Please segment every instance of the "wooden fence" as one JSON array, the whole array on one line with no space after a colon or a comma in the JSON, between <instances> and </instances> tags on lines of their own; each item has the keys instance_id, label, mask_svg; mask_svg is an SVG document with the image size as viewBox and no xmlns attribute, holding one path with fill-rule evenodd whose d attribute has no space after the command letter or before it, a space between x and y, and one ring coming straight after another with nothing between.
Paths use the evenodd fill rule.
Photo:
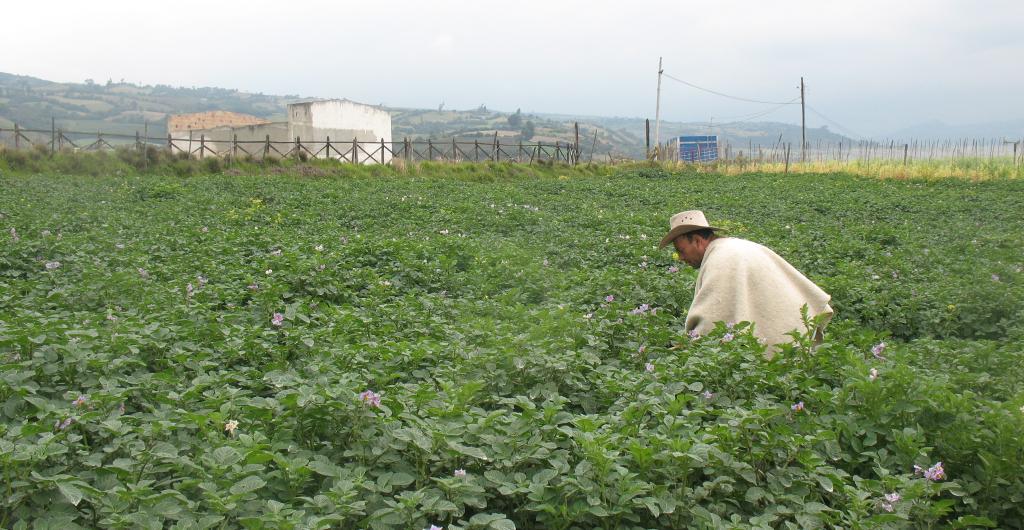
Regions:
<instances>
[{"instance_id":1,"label":"wooden fence","mask_svg":"<svg viewBox=\"0 0 1024 530\"><path fill-rule=\"evenodd\" d=\"M1010 161L1015 165L1024 165L1024 139L989 138L985 139L961 138L938 140L861 140L842 142L828 142L820 141L808 142L802 155L799 142L795 144L781 140L767 145L751 143L737 145L725 140L718 143L717 160L721 162L755 162L788 164L802 162L833 162L846 163L857 162L890 161L905 164L918 161L992 160L1000 159ZM648 160L679 161L679 152L669 144L663 144L658 148L648 150Z\"/></svg>"},{"instance_id":2,"label":"wooden fence","mask_svg":"<svg viewBox=\"0 0 1024 530\"><path fill-rule=\"evenodd\" d=\"M15 124L13 128L0 128L0 142L16 148L45 148L51 152L111 150L120 147L142 149L153 147L175 154L183 153L196 158L211 156L236 158L245 156L260 160L264 158L309 158L332 159L347 163L366 164L388 164L397 159L407 162L433 161L452 162L471 162L494 161L523 163L548 162L578 164L580 160L577 124L576 141L547 143L502 142L497 133L483 141L452 138L440 141L403 139L399 141L333 140L308 141L297 137L289 141L271 140L270 135L262 139L238 139L238 135L230 133L232 138L199 136L185 138L172 136L154 137L137 132L133 135L108 133L67 131L54 127L50 129L24 129Z\"/></svg>"}]
</instances>

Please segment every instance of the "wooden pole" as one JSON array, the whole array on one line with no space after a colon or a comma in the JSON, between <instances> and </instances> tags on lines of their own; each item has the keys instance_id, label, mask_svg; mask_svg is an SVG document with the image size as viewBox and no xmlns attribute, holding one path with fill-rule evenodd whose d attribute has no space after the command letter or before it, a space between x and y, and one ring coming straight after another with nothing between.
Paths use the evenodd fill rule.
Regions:
<instances>
[{"instance_id":1,"label":"wooden pole","mask_svg":"<svg viewBox=\"0 0 1024 530\"><path fill-rule=\"evenodd\" d=\"M325 147L326 154L325 158L330 159L331 157L331 142L329 134L326 138L326 142Z\"/></svg>"},{"instance_id":2,"label":"wooden pole","mask_svg":"<svg viewBox=\"0 0 1024 530\"><path fill-rule=\"evenodd\" d=\"M15 149L20 149L20 131L19 126L16 122L14 125L14 129L15 137L14 136Z\"/></svg>"},{"instance_id":3,"label":"wooden pole","mask_svg":"<svg viewBox=\"0 0 1024 530\"><path fill-rule=\"evenodd\" d=\"M651 159L651 147L650 124L650 120L646 118L645 123L645 142L646 150L645 148L646 155L646 159L649 160Z\"/></svg>"},{"instance_id":4,"label":"wooden pole","mask_svg":"<svg viewBox=\"0 0 1024 530\"><path fill-rule=\"evenodd\" d=\"M51 144L50 142L51 150L51 157L54 153L56 148L56 137L55 118L51 115Z\"/></svg>"},{"instance_id":5,"label":"wooden pole","mask_svg":"<svg viewBox=\"0 0 1024 530\"><path fill-rule=\"evenodd\" d=\"M354 137L352 141L352 161L355 165L359 163L358 150L358 140Z\"/></svg>"},{"instance_id":6,"label":"wooden pole","mask_svg":"<svg viewBox=\"0 0 1024 530\"><path fill-rule=\"evenodd\" d=\"M659 57L656 104L655 141L656 149L660 149L660 96L661 80L663 72L662 63L662 57Z\"/></svg>"},{"instance_id":7,"label":"wooden pole","mask_svg":"<svg viewBox=\"0 0 1024 530\"><path fill-rule=\"evenodd\" d=\"M492 147L491 158L492 162L497 160L497 139L498 133L496 130L494 136L492 143Z\"/></svg>"},{"instance_id":8,"label":"wooden pole","mask_svg":"<svg viewBox=\"0 0 1024 530\"><path fill-rule=\"evenodd\" d=\"M805 94L804 79L801 75L800 93L801 105L801 161L802 163L806 161L806 132L805 109Z\"/></svg>"},{"instance_id":9,"label":"wooden pole","mask_svg":"<svg viewBox=\"0 0 1024 530\"><path fill-rule=\"evenodd\" d=\"M579 126L578 121L574 123L575 136L573 158L573 165L577 165L579 157Z\"/></svg>"},{"instance_id":10,"label":"wooden pole","mask_svg":"<svg viewBox=\"0 0 1024 530\"><path fill-rule=\"evenodd\" d=\"M205 134L201 134L200 143L200 159L204 158L205 152Z\"/></svg>"},{"instance_id":11,"label":"wooden pole","mask_svg":"<svg viewBox=\"0 0 1024 530\"><path fill-rule=\"evenodd\" d=\"M385 142L383 138L383 136L380 140L381 165L385 165Z\"/></svg>"},{"instance_id":12,"label":"wooden pole","mask_svg":"<svg viewBox=\"0 0 1024 530\"><path fill-rule=\"evenodd\" d=\"M265 159L269 156L269 152L271 147L270 136L268 133L265 138L265 142L263 159Z\"/></svg>"}]
</instances>

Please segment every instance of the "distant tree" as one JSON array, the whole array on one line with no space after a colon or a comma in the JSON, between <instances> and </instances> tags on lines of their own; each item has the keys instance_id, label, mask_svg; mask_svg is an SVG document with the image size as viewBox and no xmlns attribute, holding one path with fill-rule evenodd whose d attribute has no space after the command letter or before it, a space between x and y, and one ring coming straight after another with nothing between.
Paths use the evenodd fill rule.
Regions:
<instances>
[{"instance_id":1,"label":"distant tree","mask_svg":"<svg viewBox=\"0 0 1024 530\"><path fill-rule=\"evenodd\" d=\"M509 126L515 129L519 129L522 125L523 122L521 114L521 110L517 108L516 112L508 116L508 122Z\"/></svg>"},{"instance_id":2,"label":"distant tree","mask_svg":"<svg viewBox=\"0 0 1024 530\"><path fill-rule=\"evenodd\" d=\"M91 86L95 85L95 81L93 79L89 78L84 80L85 84L91 87Z\"/></svg>"},{"instance_id":3,"label":"distant tree","mask_svg":"<svg viewBox=\"0 0 1024 530\"><path fill-rule=\"evenodd\" d=\"M535 126L532 120L527 120L524 125L522 129L522 135L525 140L531 139L535 134Z\"/></svg>"}]
</instances>

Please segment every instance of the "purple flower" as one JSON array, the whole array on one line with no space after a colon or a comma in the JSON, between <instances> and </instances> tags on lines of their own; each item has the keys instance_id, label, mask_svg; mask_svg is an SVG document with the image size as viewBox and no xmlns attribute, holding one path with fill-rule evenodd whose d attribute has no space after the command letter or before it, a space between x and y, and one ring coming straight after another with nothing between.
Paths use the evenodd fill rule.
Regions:
<instances>
[{"instance_id":1,"label":"purple flower","mask_svg":"<svg viewBox=\"0 0 1024 530\"><path fill-rule=\"evenodd\" d=\"M687 334L690 339L695 340L700 338L700 334L697 330L693 329L694 330L690 330Z\"/></svg>"},{"instance_id":2,"label":"purple flower","mask_svg":"<svg viewBox=\"0 0 1024 530\"><path fill-rule=\"evenodd\" d=\"M708 400L712 399L712 398L716 395L708 390L705 390L702 394L703 397Z\"/></svg>"},{"instance_id":3,"label":"purple flower","mask_svg":"<svg viewBox=\"0 0 1024 530\"><path fill-rule=\"evenodd\" d=\"M137 271L140 276L140 277L144 279L149 277L149 274L147 270L141 267L137 268Z\"/></svg>"},{"instance_id":4,"label":"purple flower","mask_svg":"<svg viewBox=\"0 0 1024 530\"><path fill-rule=\"evenodd\" d=\"M1000 280L1000 276L996 274L992 274L991 277L992 281L997 282L1001 281Z\"/></svg>"},{"instance_id":5,"label":"purple flower","mask_svg":"<svg viewBox=\"0 0 1024 530\"><path fill-rule=\"evenodd\" d=\"M248 289L254 291L259 289L259 287L258 283L255 282L249 285L248 284Z\"/></svg>"},{"instance_id":6,"label":"purple flower","mask_svg":"<svg viewBox=\"0 0 1024 530\"><path fill-rule=\"evenodd\" d=\"M630 312L633 315L641 315L646 313L650 308L651 307L647 304L642 304Z\"/></svg>"},{"instance_id":7,"label":"purple flower","mask_svg":"<svg viewBox=\"0 0 1024 530\"><path fill-rule=\"evenodd\" d=\"M880 342L871 348L871 352L873 356L881 360L885 360L885 358L882 354L886 348L886 342Z\"/></svg>"},{"instance_id":8,"label":"purple flower","mask_svg":"<svg viewBox=\"0 0 1024 530\"><path fill-rule=\"evenodd\" d=\"M371 390L367 390L359 394L360 400L371 407L378 408L381 406L381 395L376 393Z\"/></svg>"},{"instance_id":9,"label":"purple flower","mask_svg":"<svg viewBox=\"0 0 1024 530\"><path fill-rule=\"evenodd\" d=\"M186 287L186 295L187 297L191 297L193 295L194 291L194 287L192 283L188 283Z\"/></svg>"},{"instance_id":10,"label":"purple flower","mask_svg":"<svg viewBox=\"0 0 1024 530\"><path fill-rule=\"evenodd\" d=\"M59 430L64 430L68 428L71 424L75 422L74 418L68 417L62 422L58 421L54 426Z\"/></svg>"},{"instance_id":11,"label":"purple flower","mask_svg":"<svg viewBox=\"0 0 1024 530\"><path fill-rule=\"evenodd\" d=\"M119 406L119 411L121 415L125 414L125 404L122 402Z\"/></svg>"},{"instance_id":12,"label":"purple flower","mask_svg":"<svg viewBox=\"0 0 1024 530\"><path fill-rule=\"evenodd\" d=\"M607 295L604 299L606 303L610 303L614 301L615 299L614 295Z\"/></svg>"},{"instance_id":13,"label":"purple flower","mask_svg":"<svg viewBox=\"0 0 1024 530\"><path fill-rule=\"evenodd\" d=\"M467 476L466 475L466 471L463 469L456 469L454 472L454 476L459 478Z\"/></svg>"},{"instance_id":14,"label":"purple flower","mask_svg":"<svg viewBox=\"0 0 1024 530\"><path fill-rule=\"evenodd\" d=\"M881 505L882 509L886 511L887 512L893 512L894 510L893 504L886 502L882 502Z\"/></svg>"},{"instance_id":15,"label":"purple flower","mask_svg":"<svg viewBox=\"0 0 1024 530\"><path fill-rule=\"evenodd\" d=\"M427 529L424 530L443 530L443 527L439 527L435 525L432 525Z\"/></svg>"},{"instance_id":16,"label":"purple flower","mask_svg":"<svg viewBox=\"0 0 1024 530\"><path fill-rule=\"evenodd\" d=\"M646 344L642 344L638 349L638 354L643 354L646 350Z\"/></svg>"},{"instance_id":17,"label":"purple flower","mask_svg":"<svg viewBox=\"0 0 1024 530\"><path fill-rule=\"evenodd\" d=\"M734 334L730 332L724 335L721 339L723 343L731 342L734 338Z\"/></svg>"},{"instance_id":18,"label":"purple flower","mask_svg":"<svg viewBox=\"0 0 1024 530\"><path fill-rule=\"evenodd\" d=\"M48 270L54 270L60 267L61 267L61 262L57 261L51 261L45 263L45 268Z\"/></svg>"},{"instance_id":19,"label":"purple flower","mask_svg":"<svg viewBox=\"0 0 1024 530\"><path fill-rule=\"evenodd\" d=\"M929 480L936 481L942 480L946 476L944 470L941 460L927 470L923 472L924 477Z\"/></svg>"},{"instance_id":20,"label":"purple flower","mask_svg":"<svg viewBox=\"0 0 1024 530\"><path fill-rule=\"evenodd\" d=\"M736 323L733 321L731 321L726 323L726 328L728 329L732 329L734 328Z\"/></svg>"},{"instance_id":21,"label":"purple flower","mask_svg":"<svg viewBox=\"0 0 1024 530\"><path fill-rule=\"evenodd\" d=\"M72 403L75 407L80 407L86 404L87 398L85 395L79 395Z\"/></svg>"},{"instance_id":22,"label":"purple flower","mask_svg":"<svg viewBox=\"0 0 1024 530\"><path fill-rule=\"evenodd\" d=\"M645 371L650 373L655 371L655 365L649 362L645 364Z\"/></svg>"},{"instance_id":23,"label":"purple flower","mask_svg":"<svg viewBox=\"0 0 1024 530\"><path fill-rule=\"evenodd\" d=\"M804 402L800 401L800 402L796 403L791 406L791 409L796 412L800 412L805 410L805 407Z\"/></svg>"},{"instance_id":24,"label":"purple flower","mask_svg":"<svg viewBox=\"0 0 1024 530\"><path fill-rule=\"evenodd\" d=\"M678 266L673 265L668 268L668 273L677 273L679 270Z\"/></svg>"},{"instance_id":25,"label":"purple flower","mask_svg":"<svg viewBox=\"0 0 1024 530\"><path fill-rule=\"evenodd\" d=\"M283 314L275 312L272 317L271 321L272 325L280 327L283 323L285 318Z\"/></svg>"},{"instance_id":26,"label":"purple flower","mask_svg":"<svg viewBox=\"0 0 1024 530\"><path fill-rule=\"evenodd\" d=\"M901 497L899 493L893 492L894 493L889 493L884 496L885 500L889 503L895 504L897 502L901 500Z\"/></svg>"}]
</instances>

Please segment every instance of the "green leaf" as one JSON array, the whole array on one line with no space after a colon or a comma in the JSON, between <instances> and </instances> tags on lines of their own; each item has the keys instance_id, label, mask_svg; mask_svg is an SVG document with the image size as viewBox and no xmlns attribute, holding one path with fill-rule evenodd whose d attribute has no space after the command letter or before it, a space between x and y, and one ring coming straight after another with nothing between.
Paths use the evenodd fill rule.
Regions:
<instances>
[{"instance_id":1,"label":"green leaf","mask_svg":"<svg viewBox=\"0 0 1024 530\"><path fill-rule=\"evenodd\" d=\"M452 441L448 441L448 446L452 449L462 454L486 461L491 460L481 449L474 447L466 446Z\"/></svg>"},{"instance_id":2,"label":"green leaf","mask_svg":"<svg viewBox=\"0 0 1024 530\"><path fill-rule=\"evenodd\" d=\"M63 495L71 504L76 506L80 503L84 496L84 493L76 486L68 482L58 482L57 484L58 488Z\"/></svg>"},{"instance_id":3,"label":"green leaf","mask_svg":"<svg viewBox=\"0 0 1024 530\"><path fill-rule=\"evenodd\" d=\"M230 487L229 492L233 495L238 495L248 493L259 489L266 485L266 482L262 479L256 476L250 475Z\"/></svg>"},{"instance_id":4,"label":"green leaf","mask_svg":"<svg viewBox=\"0 0 1024 530\"><path fill-rule=\"evenodd\" d=\"M834 487L832 481L828 477L820 475L816 477L819 484L825 491L829 492L833 492Z\"/></svg>"}]
</instances>

